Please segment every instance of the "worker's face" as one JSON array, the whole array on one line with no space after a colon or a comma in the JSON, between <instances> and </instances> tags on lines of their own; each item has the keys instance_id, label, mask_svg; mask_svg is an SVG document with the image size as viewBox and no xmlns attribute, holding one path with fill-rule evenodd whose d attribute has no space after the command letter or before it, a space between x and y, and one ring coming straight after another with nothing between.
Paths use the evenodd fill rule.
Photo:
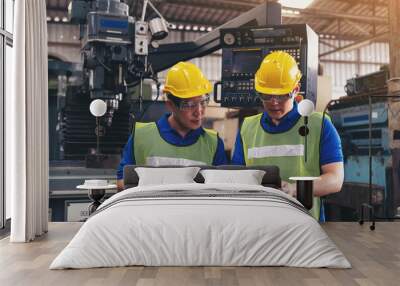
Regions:
<instances>
[{"instance_id":1,"label":"worker's face","mask_svg":"<svg viewBox=\"0 0 400 286\"><path fill-rule=\"evenodd\" d=\"M262 101L264 109L272 119L277 120L279 120L292 110L294 97L298 91L298 87L296 87L290 94L284 95L270 95L260 94L260 97Z\"/></svg>"},{"instance_id":2,"label":"worker's face","mask_svg":"<svg viewBox=\"0 0 400 286\"><path fill-rule=\"evenodd\" d=\"M293 99L291 96L287 95L272 96L268 95L269 96L263 96L262 103L263 103L264 111L266 111L271 118L272 119L278 120L285 116L293 107Z\"/></svg>"},{"instance_id":3,"label":"worker's face","mask_svg":"<svg viewBox=\"0 0 400 286\"><path fill-rule=\"evenodd\" d=\"M170 101L170 108L177 122L183 127L193 130L201 127L205 112L206 107L209 101L209 95L203 95L205 96L200 96L188 99L182 100L178 107Z\"/></svg>"}]
</instances>

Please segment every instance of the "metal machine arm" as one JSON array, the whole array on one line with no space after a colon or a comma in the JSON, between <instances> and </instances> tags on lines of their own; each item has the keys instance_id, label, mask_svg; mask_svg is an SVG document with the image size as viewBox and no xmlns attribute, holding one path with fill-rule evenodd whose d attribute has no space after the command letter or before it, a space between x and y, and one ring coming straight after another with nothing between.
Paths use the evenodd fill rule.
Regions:
<instances>
[{"instance_id":1,"label":"metal machine arm","mask_svg":"<svg viewBox=\"0 0 400 286\"><path fill-rule=\"evenodd\" d=\"M220 33L220 29L233 28L237 28L246 26L281 25L281 5L276 2L268 2L258 6L220 26L202 37L193 42L189 42L166 44L161 44L158 48L150 50L148 58L154 72L158 72L166 69L181 61L185 61L197 57L201 57L209 54L221 48Z\"/></svg>"}]
</instances>

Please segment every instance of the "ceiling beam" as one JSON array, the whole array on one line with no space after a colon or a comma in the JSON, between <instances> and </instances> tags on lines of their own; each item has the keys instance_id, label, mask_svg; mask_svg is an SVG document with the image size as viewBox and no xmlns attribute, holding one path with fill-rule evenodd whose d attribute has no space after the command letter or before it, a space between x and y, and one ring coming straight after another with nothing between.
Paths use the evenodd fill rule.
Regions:
<instances>
[{"instance_id":1,"label":"ceiling beam","mask_svg":"<svg viewBox=\"0 0 400 286\"><path fill-rule=\"evenodd\" d=\"M374 42L383 41L388 41L389 39L389 32L377 36L371 37L370 38L355 42L333 50L320 54L319 57L321 58L328 55L339 52L345 52L360 48L364 46L368 45Z\"/></svg>"},{"instance_id":2,"label":"ceiling beam","mask_svg":"<svg viewBox=\"0 0 400 286\"><path fill-rule=\"evenodd\" d=\"M364 27L363 27L357 23L353 21L346 19L343 20L343 21L360 32L365 35L367 36L371 36L371 34L369 30L368 30Z\"/></svg>"},{"instance_id":3,"label":"ceiling beam","mask_svg":"<svg viewBox=\"0 0 400 286\"><path fill-rule=\"evenodd\" d=\"M213 21L206 21L207 17L194 17L187 21L182 21L182 18L178 16L174 13L172 17L167 17L167 20L171 22L187 22L191 24L199 24L217 26L221 25L230 20L232 19L228 18L220 17L215 18L215 15L228 12L227 11L227 10L220 7L208 7L201 10L207 15L211 14L214 15L215 20ZM167 4L169 8L173 11L177 11L178 8L183 6L182 5L176 4ZM240 15L240 13L238 13L244 11L242 10L234 10L230 9L230 11L237 13L236 16ZM199 18L201 20L196 20L195 18ZM235 15L236 14L232 14L234 19ZM193 6L196 7L198 6Z\"/></svg>"},{"instance_id":4,"label":"ceiling beam","mask_svg":"<svg viewBox=\"0 0 400 286\"><path fill-rule=\"evenodd\" d=\"M325 19L325 24L319 29L317 30L321 33L323 32L327 29L335 25L337 28L338 33L341 33L340 28L340 20L338 19L336 19L336 23L330 19ZM349 3L351 2L346 2L345 5L345 11L347 11L355 4Z\"/></svg>"},{"instance_id":5,"label":"ceiling beam","mask_svg":"<svg viewBox=\"0 0 400 286\"><path fill-rule=\"evenodd\" d=\"M294 13L282 13L282 17L297 18L306 16L314 18L326 19L330 19L334 18L339 19L345 19L360 22L372 24L381 24L388 25L388 19L384 17L359 15L347 13L327 11L313 8L301 9L283 7L283 11L284 10L290 11ZM247 1L224 0L220 0L213 3L212 8L217 9L227 9L227 4L230 10L239 10L244 12L249 9L253 8L261 2L256 3ZM211 8L209 3L202 1L194 1L170 0L166 0L164 3L167 5L183 5L187 6L198 7Z\"/></svg>"},{"instance_id":6,"label":"ceiling beam","mask_svg":"<svg viewBox=\"0 0 400 286\"><path fill-rule=\"evenodd\" d=\"M211 7L222 6L226 8L226 6L231 7L234 5L247 8L253 8L265 2L266 1L254 1L248 0L249 1L232 0L222 0L214 1L211 5L209 2L202 0L171 0L165 0L165 2L170 3L184 5L190 5L208 7L213 6Z\"/></svg>"},{"instance_id":7,"label":"ceiling beam","mask_svg":"<svg viewBox=\"0 0 400 286\"><path fill-rule=\"evenodd\" d=\"M381 7L387 7L388 3L388 1L386 0L350 0L334 0L335 2L339 2L352 4L355 5L359 4L368 5L375 5Z\"/></svg>"},{"instance_id":8,"label":"ceiling beam","mask_svg":"<svg viewBox=\"0 0 400 286\"><path fill-rule=\"evenodd\" d=\"M237 11L245 12L255 7L262 3L254 3L246 1L247 2L229 0L225 0L215 1L212 5L209 3L205 1L193 1L171 0L166 0L164 3L168 5L177 5L182 6L193 7L210 8L228 10L226 9Z\"/></svg>"},{"instance_id":9,"label":"ceiling beam","mask_svg":"<svg viewBox=\"0 0 400 286\"><path fill-rule=\"evenodd\" d=\"M366 61L348 60L338 60L324 59L320 59L320 62L323 63L328 63L345 64L357 64L374 65L380 65L378 66L388 65L388 62L378 62Z\"/></svg>"},{"instance_id":10,"label":"ceiling beam","mask_svg":"<svg viewBox=\"0 0 400 286\"><path fill-rule=\"evenodd\" d=\"M344 19L356 21L365 23L374 24L381 24L388 25L388 19L384 17L372 16L368 16L358 15L340 12L335 12L317 9L313 8L301 9L287 8L283 8L294 12L296 13L282 13L282 17L290 17L297 18L305 16L315 18L329 18Z\"/></svg>"},{"instance_id":11,"label":"ceiling beam","mask_svg":"<svg viewBox=\"0 0 400 286\"><path fill-rule=\"evenodd\" d=\"M339 12L325 11L313 8L299 9L284 7L282 9L291 11L294 13L282 13L282 17L297 18L306 16L314 18L327 19L337 18L372 24L388 24L388 19L376 16L365 16ZM211 5L205 1L196 1L174 0L167 0L163 1L153 0L155 6L159 9L163 6L172 5L200 7L218 9L240 11L244 12L264 2L265 1L250 1L228 0L222 0L216 1ZM62 8L58 6L47 6L47 11L62 12L67 12L67 8ZM132 9L133 0L127 2ZM352 1L352 3L356 3L358 1ZM141 4L139 2L139 7L135 8L140 8ZM134 9L137 11L141 9Z\"/></svg>"},{"instance_id":12,"label":"ceiling beam","mask_svg":"<svg viewBox=\"0 0 400 286\"><path fill-rule=\"evenodd\" d=\"M339 48L338 47L338 46L335 45L325 41L321 39L319 39L319 43L332 48L335 49Z\"/></svg>"}]
</instances>

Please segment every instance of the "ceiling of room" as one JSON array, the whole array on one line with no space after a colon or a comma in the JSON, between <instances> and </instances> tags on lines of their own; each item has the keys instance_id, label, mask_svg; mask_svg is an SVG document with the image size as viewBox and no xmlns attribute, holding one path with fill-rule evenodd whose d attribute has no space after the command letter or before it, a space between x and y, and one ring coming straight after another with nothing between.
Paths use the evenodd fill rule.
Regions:
<instances>
[{"instance_id":1,"label":"ceiling of room","mask_svg":"<svg viewBox=\"0 0 400 286\"><path fill-rule=\"evenodd\" d=\"M307 23L319 34L322 39L339 39L361 41L387 41L389 27L388 22L388 0L315 0L307 9L296 9L283 7L282 16L283 24ZM153 0L151 1L161 13L168 21L177 25L182 24L186 26L191 25L210 27L217 27L264 2L264 0L249 0L245 1L239 0ZM62 23L62 17L67 17L67 9L69 0L46 0L48 15L53 20L57 15ZM131 15L139 17L142 11L143 0L126 0L125 2L129 4Z\"/></svg>"}]
</instances>

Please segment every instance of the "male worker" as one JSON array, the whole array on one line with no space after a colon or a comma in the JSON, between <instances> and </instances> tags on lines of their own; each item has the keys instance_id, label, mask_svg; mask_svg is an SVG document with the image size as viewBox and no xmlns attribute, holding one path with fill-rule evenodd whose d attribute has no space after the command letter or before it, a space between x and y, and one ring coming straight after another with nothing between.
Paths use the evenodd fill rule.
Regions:
<instances>
[{"instance_id":1,"label":"male worker","mask_svg":"<svg viewBox=\"0 0 400 286\"><path fill-rule=\"evenodd\" d=\"M340 191L343 181L344 174L343 167L343 158L340 139L336 130L330 120L315 112L309 116L308 123L309 132L307 138L307 163L304 159L304 137L299 134L299 129L304 123L297 109L297 103L293 100L299 90L299 82L302 75L294 58L286 52L278 51L266 55L255 76L255 88L263 102L264 112L257 115L245 118L236 140L232 163L246 165L275 165L279 167L282 180L282 191L296 197L296 184L288 181L291 176L312 176L320 178L314 181L314 205L311 212L315 218L324 221L323 211L320 218L320 201L318 197L323 196Z\"/></svg>"},{"instance_id":2,"label":"male worker","mask_svg":"<svg viewBox=\"0 0 400 286\"><path fill-rule=\"evenodd\" d=\"M119 190L123 190L123 167L128 164L157 166L164 165L179 165L183 166L194 165L219 165L226 164L227 160L224 149L224 144L215 131L202 128L202 122L209 99L209 94L212 90L212 86L197 66L188 62L179 62L170 69L166 76L165 86L163 91L167 97L166 106L171 113L163 115L157 122L145 123L136 123L134 131L124 148L122 158L117 173L117 186Z\"/></svg>"}]
</instances>

